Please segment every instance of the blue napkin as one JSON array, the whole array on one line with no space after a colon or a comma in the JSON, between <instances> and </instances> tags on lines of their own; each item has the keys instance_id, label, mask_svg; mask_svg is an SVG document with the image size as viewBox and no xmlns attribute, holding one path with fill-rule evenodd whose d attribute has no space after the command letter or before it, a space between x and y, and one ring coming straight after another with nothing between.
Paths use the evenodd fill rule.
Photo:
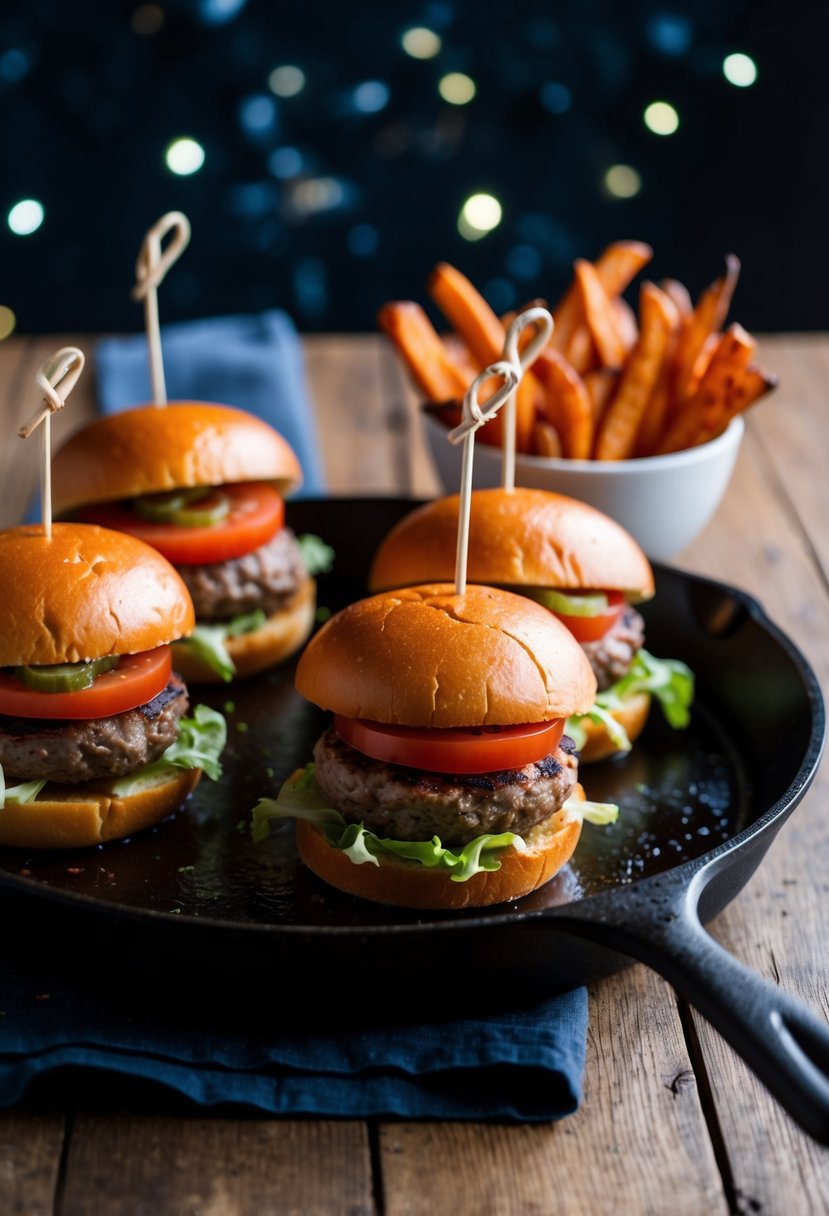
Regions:
<instances>
[{"instance_id":1,"label":"blue napkin","mask_svg":"<svg viewBox=\"0 0 829 1216\"><path fill-rule=\"evenodd\" d=\"M203 1106L230 1104L274 1115L429 1118L443 1120L547 1121L571 1114L580 1103L587 1020L587 996L584 988L516 1010L451 1021L408 1020L375 1024L363 1015L346 1022L343 1010L349 1003L322 991L318 1005L327 1020L317 1025L282 1014L277 1000L244 1000L236 992L223 1008L217 984L206 997L182 996L159 982L157 998L147 997L147 989L120 990L105 965L94 976L71 976L32 960L39 956L28 951L17 961L6 951L0 960L0 1108L16 1104L34 1079L66 1067L97 1070L157 1082Z\"/></svg>"},{"instance_id":2,"label":"blue napkin","mask_svg":"<svg viewBox=\"0 0 829 1216\"><path fill-rule=\"evenodd\" d=\"M167 398L218 402L248 410L273 426L287 439L299 458L305 476L299 495L316 497L325 488L312 411L305 381L301 343L289 317L277 309L259 314L223 317L174 324L161 329ZM111 413L151 400L146 337L140 335L102 340L95 349L99 402L102 413Z\"/></svg>"}]
</instances>

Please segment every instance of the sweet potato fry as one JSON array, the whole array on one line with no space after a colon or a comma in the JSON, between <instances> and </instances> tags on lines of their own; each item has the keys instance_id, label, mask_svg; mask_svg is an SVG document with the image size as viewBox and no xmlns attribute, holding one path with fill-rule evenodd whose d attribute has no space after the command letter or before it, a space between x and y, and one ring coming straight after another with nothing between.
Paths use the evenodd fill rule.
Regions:
<instances>
[{"instance_id":1,"label":"sweet potato fry","mask_svg":"<svg viewBox=\"0 0 829 1216\"><path fill-rule=\"evenodd\" d=\"M563 454L561 441L558 431L550 422L543 420L537 420L534 425L533 434L533 451L537 456L560 458Z\"/></svg>"},{"instance_id":2,"label":"sweet potato fry","mask_svg":"<svg viewBox=\"0 0 829 1216\"><path fill-rule=\"evenodd\" d=\"M663 453L680 450L711 439L725 427L728 416L728 396L745 372L756 350L756 342L739 324L733 324L721 338L694 395L682 405L681 410L658 446L658 452Z\"/></svg>"},{"instance_id":3,"label":"sweet potato fry","mask_svg":"<svg viewBox=\"0 0 829 1216\"><path fill-rule=\"evenodd\" d=\"M682 318L676 303L666 291L665 297L676 309L676 320L671 330L658 376L638 429L634 451L634 455L638 457L653 454L667 428L669 405L672 399L676 369L676 354L683 326ZM663 300L663 306L667 314L672 315L669 307Z\"/></svg>"},{"instance_id":4,"label":"sweet potato fry","mask_svg":"<svg viewBox=\"0 0 829 1216\"><path fill-rule=\"evenodd\" d=\"M597 430L607 406L619 382L619 373L606 369L595 369L585 374L583 378L591 403L594 427L594 432Z\"/></svg>"},{"instance_id":5,"label":"sweet potato fry","mask_svg":"<svg viewBox=\"0 0 829 1216\"><path fill-rule=\"evenodd\" d=\"M743 412L752 405L760 398L777 387L779 377L756 364L749 364L742 376L737 379L727 395L725 424L727 424L737 413Z\"/></svg>"},{"instance_id":6,"label":"sweet potato fry","mask_svg":"<svg viewBox=\"0 0 829 1216\"><path fill-rule=\"evenodd\" d=\"M694 310L690 294L684 284L674 279L662 279L659 285L664 292L669 296L677 308L681 317L690 316Z\"/></svg>"},{"instance_id":7,"label":"sweet potato fry","mask_svg":"<svg viewBox=\"0 0 829 1216\"><path fill-rule=\"evenodd\" d=\"M443 343L420 305L411 301L398 301L385 304L378 313L378 323L396 346L419 390L431 402L443 402L463 397L469 382L450 357Z\"/></svg>"},{"instance_id":8,"label":"sweet potato fry","mask_svg":"<svg viewBox=\"0 0 829 1216\"><path fill-rule=\"evenodd\" d=\"M592 445L593 431L593 411L589 395L583 381L561 354L548 348L539 357L535 365L538 377L545 389L545 415L558 432L564 456L576 459L588 459Z\"/></svg>"},{"instance_id":9,"label":"sweet potato fry","mask_svg":"<svg viewBox=\"0 0 829 1216\"><path fill-rule=\"evenodd\" d=\"M624 298L619 296L612 298L611 302L620 335L626 351L629 352L635 346L639 335L637 319L633 310Z\"/></svg>"},{"instance_id":10,"label":"sweet potato fry","mask_svg":"<svg viewBox=\"0 0 829 1216\"><path fill-rule=\"evenodd\" d=\"M609 245L595 262L596 272L607 294L612 298L623 292L638 272L646 265L653 255L652 249L644 243L632 241L619 241ZM577 329L584 324L584 317L580 304L578 288L574 281L553 311L555 327L550 346L562 353L569 353L570 344Z\"/></svg>"},{"instance_id":11,"label":"sweet potato fry","mask_svg":"<svg viewBox=\"0 0 829 1216\"><path fill-rule=\"evenodd\" d=\"M726 272L703 292L683 333L677 356L677 368L675 386L676 403L682 403L691 393L695 366L708 338L720 330L725 320L739 275L740 263L736 255L730 254L726 257Z\"/></svg>"},{"instance_id":12,"label":"sweet potato fry","mask_svg":"<svg viewBox=\"0 0 829 1216\"><path fill-rule=\"evenodd\" d=\"M594 455L599 460L625 459L632 455L642 417L659 375L668 347L671 334L678 324L678 312L669 297L652 283L644 282L640 292L640 337L624 368L617 391L604 416L598 434Z\"/></svg>"},{"instance_id":13,"label":"sweet potato fry","mask_svg":"<svg viewBox=\"0 0 829 1216\"><path fill-rule=\"evenodd\" d=\"M617 370L621 368L625 360L626 348L620 330L613 304L602 283L593 264L580 258L575 264L574 270L587 325L596 347L602 366Z\"/></svg>"}]
</instances>

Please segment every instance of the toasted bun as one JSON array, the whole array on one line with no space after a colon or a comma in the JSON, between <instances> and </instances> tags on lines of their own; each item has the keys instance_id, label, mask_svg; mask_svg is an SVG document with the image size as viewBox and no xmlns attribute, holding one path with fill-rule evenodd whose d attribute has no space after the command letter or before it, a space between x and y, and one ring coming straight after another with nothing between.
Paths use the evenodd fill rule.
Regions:
<instances>
[{"instance_id":1,"label":"toasted bun","mask_svg":"<svg viewBox=\"0 0 829 1216\"><path fill-rule=\"evenodd\" d=\"M166 644L189 633L194 625L193 607L187 587L169 562L150 546L130 536L91 525L55 524L48 540L41 525L24 526L0 532L0 599L3 614L0 635L0 666L88 661L105 655L134 653Z\"/></svg>"},{"instance_id":2,"label":"toasted bun","mask_svg":"<svg viewBox=\"0 0 829 1216\"><path fill-rule=\"evenodd\" d=\"M646 692L640 692L626 700L622 707L612 712L612 717L623 726L631 743L637 739L644 727L649 713L651 702L651 695ZM579 764L590 763L617 754L618 749L609 736L606 729L602 724L583 719L581 724L586 732L586 742L579 752Z\"/></svg>"},{"instance_id":3,"label":"toasted bun","mask_svg":"<svg viewBox=\"0 0 829 1216\"><path fill-rule=\"evenodd\" d=\"M53 508L61 516L78 507L179 488L249 481L270 481L283 492L302 482L301 467L292 449L277 431L251 413L215 403L175 402L162 407L148 405L97 418L70 437L54 457L52 465Z\"/></svg>"},{"instance_id":4,"label":"toasted bun","mask_svg":"<svg viewBox=\"0 0 829 1216\"><path fill-rule=\"evenodd\" d=\"M567 629L541 606L521 596L487 587L471 586L459 597L451 585L429 585L378 595L353 604L331 618L305 649L297 668L296 687L303 696L322 707L349 717L410 726L449 727L520 724L544 721L588 710L595 696L596 681L586 655Z\"/></svg>"},{"instance_id":5,"label":"toasted bun","mask_svg":"<svg viewBox=\"0 0 829 1216\"><path fill-rule=\"evenodd\" d=\"M235 678L243 678L267 669L281 662L299 649L313 629L316 603L316 583L308 577L300 586L296 594L288 604L270 616L261 628L228 640L227 649L236 668ZM188 683L207 683L218 684L223 682L217 672L187 647L176 645L174 649L174 667Z\"/></svg>"},{"instance_id":6,"label":"toasted bun","mask_svg":"<svg viewBox=\"0 0 829 1216\"><path fill-rule=\"evenodd\" d=\"M33 849L58 849L83 848L132 835L152 826L181 806L198 782L202 770L181 770L128 796L116 796L109 792L110 784L104 781L76 785L47 783L33 803L17 806L7 804L0 814L0 846Z\"/></svg>"},{"instance_id":7,"label":"toasted bun","mask_svg":"<svg viewBox=\"0 0 829 1216\"><path fill-rule=\"evenodd\" d=\"M653 574L647 558L630 534L608 516L581 501L542 490L518 488L510 492L500 489L475 490L472 495L469 544L468 577L473 582L500 585L550 587L566 590L619 590L630 600L645 600L654 594ZM458 523L459 497L455 495L431 501L404 518L387 536L375 556L369 580L370 589L377 590L453 578Z\"/></svg>"},{"instance_id":8,"label":"toasted bun","mask_svg":"<svg viewBox=\"0 0 829 1216\"><path fill-rule=\"evenodd\" d=\"M296 837L300 858L317 876L338 889L371 901L403 907L427 909L456 909L485 906L517 899L548 882L570 859L578 843L582 824L581 816L560 809L526 834L526 851L510 848L503 853L499 870L477 873L465 882L453 882L447 870L430 869L393 858L381 858L377 866L370 863L357 865L341 850L330 847L318 827L306 821L297 821Z\"/></svg>"}]
</instances>

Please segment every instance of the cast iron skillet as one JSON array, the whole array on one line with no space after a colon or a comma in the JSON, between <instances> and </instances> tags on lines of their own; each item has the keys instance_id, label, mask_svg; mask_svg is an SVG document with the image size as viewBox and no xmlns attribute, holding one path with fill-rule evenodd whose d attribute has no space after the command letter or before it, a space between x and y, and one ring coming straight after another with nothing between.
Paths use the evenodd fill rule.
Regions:
<instances>
[{"instance_id":1,"label":"cast iron skillet","mask_svg":"<svg viewBox=\"0 0 829 1216\"><path fill-rule=\"evenodd\" d=\"M326 716L296 696L291 665L228 690L202 690L201 699L227 710L230 728L225 777L217 786L202 780L188 810L129 842L67 855L0 851L0 889L29 929L25 949L31 950L36 924L57 955L88 960L111 976L119 965L165 991L206 978L233 993L275 983L279 1010L319 1004L321 988L335 1007L426 1007L434 1017L496 1003L536 998L600 978L639 958L660 972L709 1019L809 1133L829 1143L829 1032L821 1021L729 956L702 927L739 892L813 779L823 747L825 723L821 694L809 665L752 598L729 587L667 568L657 568L657 596L644 607L649 648L659 656L684 658L697 673L698 691L692 725L686 733L669 731L656 708L632 755L582 772L589 798L617 801L623 810L617 825L604 829L585 826L575 859L551 884L521 901L484 911L421 914L371 905L326 888L296 860L290 827L255 849L248 835L250 808L298 765L306 763ZM363 595L369 559L386 530L414 505L409 500L311 500L290 505L289 520L297 530L318 532L337 549L335 573L320 580L320 604L334 609Z\"/></svg>"}]
</instances>

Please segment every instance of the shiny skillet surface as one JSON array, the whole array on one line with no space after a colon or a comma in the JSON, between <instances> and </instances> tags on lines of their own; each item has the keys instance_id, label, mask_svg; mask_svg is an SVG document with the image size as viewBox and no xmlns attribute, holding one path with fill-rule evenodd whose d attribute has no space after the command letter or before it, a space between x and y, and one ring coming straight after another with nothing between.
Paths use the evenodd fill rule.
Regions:
<instances>
[{"instance_id":1,"label":"shiny skillet surface","mask_svg":"<svg viewBox=\"0 0 829 1216\"><path fill-rule=\"evenodd\" d=\"M459 918L493 921L609 891L623 891L639 880L705 856L756 822L789 793L799 780L815 723L798 655L743 594L682 572L657 568L657 594L644 610L648 647L658 656L684 658L697 672L698 692L691 727L682 733L667 729L656 706L642 737L629 757L581 770L588 798L620 803L619 823L606 829L586 825L574 860L555 880L526 899L490 910L451 914L455 924ZM230 728L224 775L218 785L202 780L188 807L151 831L126 841L68 854L0 850L0 889L157 923L165 919L272 934L295 929L325 933L434 925L448 916L377 907L330 890L298 864L289 827L256 848L249 839L250 810L260 796L274 794L284 776L306 761L328 717L302 700L293 690L293 664L230 688L192 690L194 698L226 711ZM413 504L392 499L293 503L288 520L300 531L316 531L337 548L335 573L320 580L319 602L332 610L365 593L365 571L380 536Z\"/></svg>"}]
</instances>

